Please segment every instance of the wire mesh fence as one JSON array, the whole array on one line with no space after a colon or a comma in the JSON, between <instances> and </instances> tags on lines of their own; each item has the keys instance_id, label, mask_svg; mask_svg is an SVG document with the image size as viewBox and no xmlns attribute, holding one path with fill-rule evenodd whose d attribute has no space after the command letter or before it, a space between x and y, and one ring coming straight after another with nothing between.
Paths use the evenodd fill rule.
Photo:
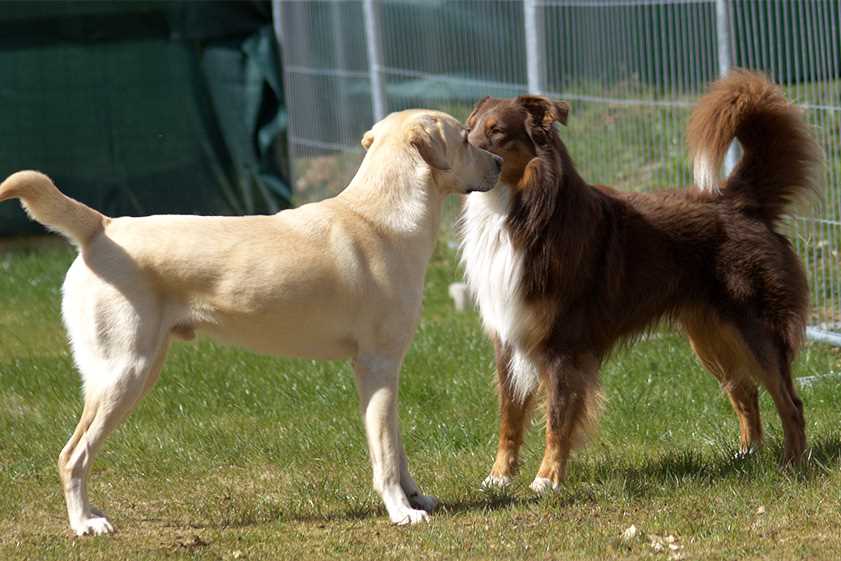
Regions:
<instances>
[{"instance_id":1,"label":"wire mesh fence","mask_svg":"<svg viewBox=\"0 0 841 561\"><path fill-rule=\"evenodd\" d=\"M807 267L812 290L812 336L841 343L841 0L463 0L361 0L275 0L277 31L283 47L295 192L298 202L322 198L340 191L353 175L362 155L359 140L372 123L385 113L409 107L432 107L464 119L476 100L487 95L505 97L532 91L571 101L573 110L563 136L583 176L593 183L606 183L628 191L690 185L692 178L683 132L692 106L709 82L733 65L767 71L806 112L827 155L825 196L813 209L790 216L790 234Z\"/></svg>"}]
</instances>

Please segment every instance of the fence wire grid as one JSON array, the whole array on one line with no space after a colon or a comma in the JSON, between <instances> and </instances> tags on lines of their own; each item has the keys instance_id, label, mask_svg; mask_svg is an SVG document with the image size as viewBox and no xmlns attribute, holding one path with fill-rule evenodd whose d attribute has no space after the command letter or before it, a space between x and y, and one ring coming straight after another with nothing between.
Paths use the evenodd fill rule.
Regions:
<instances>
[{"instance_id":1,"label":"fence wire grid","mask_svg":"<svg viewBox=\"0 0 841 561\"><path fill-rule=\"evenodd\" d=\"M784 87L789 97L804 108L827 156L825 197L813 209L790 217L789 233L806 265L813 295L810 337L841 343L841 0L414 0L274 0L276 30L282 47L289 118L289 143L297 202L315 200L337 193L348 183L362 158L361 136L386 113L411 107L437 108L464 120L476 100L487 95L505 97L533 92L572 102L569 126L561 133L584 178L628 190L643 190L692 184L684 132L690 111L707 84L735 65L765 71Z\"/></svg>"}]
</instances>

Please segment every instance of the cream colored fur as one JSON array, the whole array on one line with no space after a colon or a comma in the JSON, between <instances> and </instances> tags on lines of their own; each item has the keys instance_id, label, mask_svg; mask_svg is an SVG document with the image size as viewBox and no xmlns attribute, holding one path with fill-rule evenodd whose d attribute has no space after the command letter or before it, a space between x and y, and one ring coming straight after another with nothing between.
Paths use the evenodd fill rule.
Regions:
<instances>
[{"instance_id":1,"label":"cream colored fur","mask_svg":"<svg viewBox=\"0 0 841 561\"><path fill-rule=\"evenodd\" d=\"M109 218L61 194L44 174L29 171L16 173L0 185L0 200L19 197L32 217L71 239L81 250L64 281L62 313L84 386L85 405L79 425L58 460L71 527L78 535L111 533L113 526L88 500L86 488L91 462L107 436L156 382L172 337L191 339L196 331L264 353L316 359L350 359L354 366L373 468L373 482L394 524L424 521L438 500L422 495L411 476L399 433L396 405L399 371L420 316L424 274L435 244L443 200L448 194L492 189L499 175L499 158L467 143L463 127L447 114L413 109L388 116L365 135L366 158L349 186L338 197L269 216L225 217L167 216Z\"/></svg>"}]
</instances>

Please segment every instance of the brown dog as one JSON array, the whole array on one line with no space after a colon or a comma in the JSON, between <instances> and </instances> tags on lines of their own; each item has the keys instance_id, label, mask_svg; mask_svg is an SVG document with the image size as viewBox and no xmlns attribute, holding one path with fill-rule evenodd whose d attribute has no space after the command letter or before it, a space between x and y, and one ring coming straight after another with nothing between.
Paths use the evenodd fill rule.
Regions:
<instances>
[{"instance_id":1,"label":"brown dog","mask_svg":"<svg viewBox=\"0 0 841 561\"><path fill-rule=\"evenodd\" d=\"M580 177L554 125L565 122L569 106L537 96L480 100L467 121L470 143L504 157L502 185L494 191L469 195L463 215L463 256L468 282L475 293L486 328L495 342L501 406L501 427L497 458L486 484L506 485L516 469L523 431L536 388L541 384L548 393L546 453L532 487L537 492L559 488L572 446L597 411L599 366L616 344L637 337L662 322L683 327L702 364L723 384L739 419L743 453L760 444L762 433L759 416L757 381L770 392L782 421L786 461L799 459L806 444L802 406L793 386L790 368L800 346L807 316L808 288L801 262L776 227L790 202L818 188L823 156L797 109L787 102L780 90L761 75L738 70L715 84L694 110L687 134L695 163L696 188L652 193L622 193L603 186L591 186ZM745 154L720 190L715 182L727 147L735 137L741 142Z\"/></svg>"}]
</instances>

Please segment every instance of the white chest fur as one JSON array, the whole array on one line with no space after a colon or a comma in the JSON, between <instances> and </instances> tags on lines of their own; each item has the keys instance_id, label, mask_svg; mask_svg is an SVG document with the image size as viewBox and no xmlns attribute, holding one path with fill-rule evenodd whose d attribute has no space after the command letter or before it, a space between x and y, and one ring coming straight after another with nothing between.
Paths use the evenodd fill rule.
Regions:
<instances>
[{"instance_id":1,"label":"white chest fur","mask_svg":"<svg viewBox=\"0 0 841 561\"><path fill-rule=\"evenodd\" d=\"M506 226L506 221L510 203L510 187L501 184L488 193L473 193L468 197L462 217L462 262L465 268L467 282L478 304L485 329L513 348L514 354L511 363L511 381L513 389L522 397L531 392L537 384L536 371L521 349L529 318L528 308L522 302L520 287L523 271L523 258L514 246Z\"/></svg>"},{"instance_id":2,"label":"white chest fur","mask_svg":"<svg viewBox=\"0 0 841 561\"><path fill-rule=\"evenodd\" d=\"M477 301L485 327L490 332L495 334L505 343L511 343L516 328L520 281L522 274L522 258L515 249L505 224L508 212L510 191L507 186L501 185L488 193L474 193L469 196L464 211L462 229L463 234L462 259L465 268L467 282Z\"/></svg>"}]
</instances>

